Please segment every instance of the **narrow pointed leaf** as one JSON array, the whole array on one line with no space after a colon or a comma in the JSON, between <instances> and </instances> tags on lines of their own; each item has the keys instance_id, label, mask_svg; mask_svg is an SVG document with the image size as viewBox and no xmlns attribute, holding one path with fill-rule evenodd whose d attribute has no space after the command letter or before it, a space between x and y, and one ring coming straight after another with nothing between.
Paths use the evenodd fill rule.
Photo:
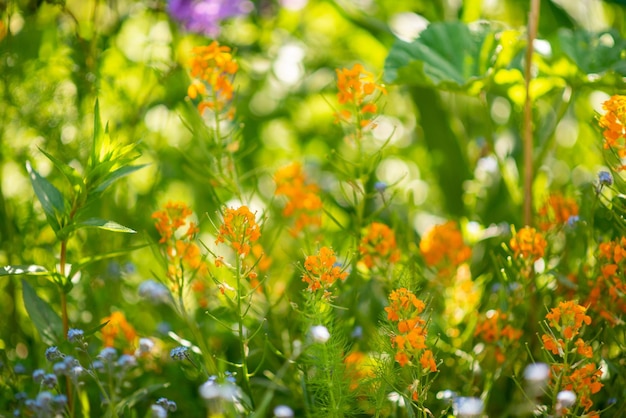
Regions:
<instances>
[{"instance_id":1,"label":"narrow pointed leaf","mask_svg":"<svg viewBox=\"0 0 626 418\"><path fill-rule=\"evenodd\" d=\"M50 345L57 345L62 338L63 328L61 319L48 303L39 297L35 291L26 280L22 280L22 289L24 304L27 312L35 327L38 331L44 343Z\"/></svg>"},{"instance_id":2,"label":"narrow pointed leaf","mask_svg":"<svg viewBox=\"0 0 626 418\"><path fill-rule=\"evenodd\" d=\"M136 233L136 231L113 221L105 220L97 218L91 218L86 220L77 222L76 225L76 229L83 228L96 228L114 232L131 233Z\"/></svg>"},{"instance_id":3,"label":"narrow pointed leaf","mask_svg":"<svg viewBox=\"0 0 626 418\"><path fill-rule=\"evenodd\" d=\"M59 231L61 227L59 219L65 212L65 202L63 196L59 190L46 179L39 174L31 165L27 160L26 166L33 188L38 199L41 203L48 222L55 232Z\"/></svg>"},{"instance_id":4,"label":"narrow pointed leaf","mask_svg":"<svg viewBox=\"0 0 626 418\"><path fill-rule=\"evenodd\" d=\"M99 159L98 158L99 146L103 132L102 121L101 123L99 104L99 100L96 100L94 108L94 120L93 137L91 161L91 165L96 165Z\"/></svg>"},{"instance_id":5,"label":"narrow pointed leaf","mask_svg":"<svg viewBox=\"0 0 626 418\"><path fill-rule=\"evenodd\" d=\"M147 166L147 163L142 165L130 166L126 166L119 168L108 174L100 184L95 188L95 193L101 193L107 188L114 182L119 179L126 176Z\"/></svg>"},{"instance_id":6,"label":"narrow pointed leaf","mask_svg":"<svg viewBox=\"0 0 626 418\"><path fill-rule=\"evenodd\" d=\"M17 275L45 275L50 274L45 267L37 265L8 265L0 268L0 276Z\"/></svg>"},{"instance_id":7,"label":"narrow pointed leaf","mask_svg":"<svg viewBox=\"0 0 626 418\"><path fill-rule=\"evenodd\" d=\"M46 151L42 148L38 148L40 152L42 152L48 159L52 161L55 167L60 170L72 185L76 185L80 184L82 180L81 177L75 169L69 165L63 162Z\"/></svg>"}]
</instances>

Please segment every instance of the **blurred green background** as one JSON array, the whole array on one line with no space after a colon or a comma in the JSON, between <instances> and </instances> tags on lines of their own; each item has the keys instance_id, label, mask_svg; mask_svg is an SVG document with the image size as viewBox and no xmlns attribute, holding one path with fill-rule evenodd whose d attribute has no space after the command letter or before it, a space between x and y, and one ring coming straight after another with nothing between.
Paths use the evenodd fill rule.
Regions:
<instances>
[{"instance_id":1,"label":"blurred green background","mask_svg":"<svg viewBox=\"0 0 626 418\"><path fill-rule=\"evenodd\" d=\"M340 189L343 180L333 175L331 151L347 152L341 127L334 124L335 70L359 62L383 80L391 81L373 137L381 145L389 136L391 140L376 170L378 180L394 186L393 224L411 226L418 235L440 219L455 218L484 225L521 222L521 114L523 99L519 69L529 2L520 0L308 0L255 0L253 13L223 22L219 42L233 47L240 69L237 78L236 120L242 140L239 157L252 207L263 209L273 196L272 172L292 160L304 160L323 190L325 204L346 220ZM63 191L67 185L40 148L80 169L86 160L93 128L93 111L96 98L113 137L123 143L140 141L141 163L150 165L118 183L93 210L95 216L114 220L140 232L133 236L90 231L79 235L71 245L69 260L143 244L157 238L150 215L168 200L184 200L199 214L214 216L221 204L215 197L210 180L194 163L197 140L181 120L189 78L187 65L191 46L209 43L206 37L186 32L168 15L166 1L94 0L0 1L0 264L56 264L55 238L32 191L25 167L26 160ZM594 128L595 113L610 95L626 92L625 67L626 8L620 1L542 0L537 49L537 94L535 106L536 201L549 190L573 191L592 182L604 163L599 129ZM517 43L510 57L477 93L470 85L455 89L400 80L397 86L382 73L396 38L411 41L428 22L475 22L481 20L512 31ZM152 276L152 251L143 249L118 258L91 264L72 293L71 321L92 327L111 310L137 304L136 284ZM34 366L41 354L29 355L37 336L24 311L17 279L3 277L0 283L0 348L10 360ZM153 335L169 313L130 309L141 335ZM589 53L572 54L565 45L563 31L588 35ZM40 294L55 306L58 296L53 284L43 279L33 279ZM613 29L610 40L592 34ZM284 258L300 253L284 250Z\"/></svg>"}]
</instances>

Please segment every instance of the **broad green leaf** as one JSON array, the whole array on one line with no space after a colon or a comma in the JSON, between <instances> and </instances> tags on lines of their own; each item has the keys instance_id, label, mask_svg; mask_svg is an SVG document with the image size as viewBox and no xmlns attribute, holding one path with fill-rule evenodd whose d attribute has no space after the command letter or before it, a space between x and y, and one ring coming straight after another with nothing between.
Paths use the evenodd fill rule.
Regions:
<instances>
[{"instance_id":1,"label":"broad green leaf","mask_svg":"<svg viewBox=\"0 0 626 418\"><path fill-rule=\"evenodd\" d=\"M485 24L468 26L460 22L440 22L432 24L421 33L418 39L410 43L398 41L393 45L385 64L385 77L388 82L422 86L434 86L445 89L477 92L495 60L497 48L499 44L496 38L497 32L492 26Z\"/></svg>"},{"instance_id":2,"label":"broad green leaf","mask_svg":"<svg viewBox=\"0 0 626 418\"><path fill-rule=\"evenodd\" d=\"M613 30L600 32L591 32L580 29L574 31L567 29L560 29L558 35L563 51L578 67L584 74L600 74L610 71L614 71L622 76L626 76L626 39L622 38L617 31Z\"/></svg>"},{"instance_id":3,"label":"broad green leaf","mask_svg":"<svg viewBox=\"0 0 626 418\"><path fill-rule=\"evenodd\" d=\"M8 265L0 268L0 276L13 275L45 275L49 274L46 268L38 265Z\"/></svg>"},{"instance_id":4,"label":"broad green leaf","mask_svg":"<svg viewBox=\"0 0 626 418\"><path fill-rule=\"evenodd\" d=\"M61 224L58 219L63 216L65 212L65 202L63 196L59 190L46 179L39 174L31 165L27 160L26 166L33 188L38 199L41 203L48 222L55 232L58 232L61 228Z\"/></svg>"},{"instance_id":5,"label":"broad green leaf","mask_svg":"<svg viewBox=\"0 0 626 418\"><path fill-rule=\"evenodd\" d=\"M22 288L23 298L26 310L35 327L38 331L41 337L43 342L49 345L56 345L62 340L63 328L61 319L48 303L39 297L35 291L26 280L22 280Z\"/></svg>"}]
</instances>

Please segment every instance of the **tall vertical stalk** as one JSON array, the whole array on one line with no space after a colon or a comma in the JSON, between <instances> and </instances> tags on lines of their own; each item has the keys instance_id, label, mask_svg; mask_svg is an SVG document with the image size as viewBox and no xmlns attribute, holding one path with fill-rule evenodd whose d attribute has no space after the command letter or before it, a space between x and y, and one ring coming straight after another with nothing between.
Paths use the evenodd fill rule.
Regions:
<instances>
[{"instance_id":1,"label":"tall vertical stalk","mask_svg":"<svg viewBox=\"0 0 626 418\"><path fill-rule=\"evenodd\" d=\"M532 115L532 100L530 94L530 85L532 65L532 58L534 50L533 43L536 37L539 18L539 12L540 4L539 0L531 0L531 6L528 21L528 43L526 51L524 72L526 97L524 107L523 131L524 131L523 141L524 175L524 192L523 217L525 225L531 225L532 219L532 210L533 206L532 195L533 171L533 138Z\"/></svg>"}]
</instances>

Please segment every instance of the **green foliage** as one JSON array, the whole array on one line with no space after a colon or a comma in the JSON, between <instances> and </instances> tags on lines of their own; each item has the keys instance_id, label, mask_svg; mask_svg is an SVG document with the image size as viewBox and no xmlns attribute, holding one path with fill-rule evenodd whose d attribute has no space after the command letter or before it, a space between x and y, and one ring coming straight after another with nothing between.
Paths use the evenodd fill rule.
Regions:
<instances>
[{"instance_id":1,"label":"green foliage","mask_svg":"<svg viewBox=\"0 0 626 418\"><path fill-rule=\"evenodd\" d=\"M24 304L29 317L31 319L41 338L44 343L51 346L59 344L64 337L62 324L60 316L55 311L48 303L39 297L34 289L26 280L21 280Z\"/></svg>"},{"instance_id":2,"label":"green foliage","mask_svg":"<svg viewBox=\"0 0 626 418\"><path fill-rule=\"evenodd\" d=\"M535 398L523 377L526 365L543 360L569 372L589 363L602 372L602 388L589 396L604 418L625 415L623 269L626 265L606 258L607 244L619 257L626 228L625 176L620 169L622 142L605 149L599 119L605 99L626 93L626 10L615 0L582 15L567 2L543 1L529 89L533 107L533 189L530 198L522 188L522 108L526 100L524 64L528 2L503 0L497 2L428 0L307 2L300 10L290 1L256 1L254 13L222 21L216 40L230 48L238 69L229 79L235 92L225 112L199 111L189 89L191 47L210 44L213 38L188 32L170 13L170 1L12 1L0 7L0 266L0 415L142 417L272 416L277 406L288 405L296 416L462 417L459 404L466 397L482 398L485 416L515 416L541 408L545 417L559 415L556 396L569 376L562 374ZM577 332L584 346L549 325L545 313L570 299L585 305L592 322ZM534 200L535 225L546 240L545 253L535 261L519 255L511 241L524 227L520 210L526 199ZM428 306L418 328L413 317L390 321L388 294L402 286L408 289ZM375 83L374 93L353 102L337 94L337 71L357 63L367 71L358 82ZM323 266L341 278L316 289L303 279L313 268L308 256L330 248L337 257ZM558 193L576 202L577 212L565 205L554 225L545 220L549 198ZM471 247L471 258L449 265L434 263L428 249L459 255L458 243ZM440 243L428 232L447 221L459 227L458 241ZM57 412L36 410L38 396L48 393L69 398ZM225 212L246 206L261 235L250 239L250 218L228 224ZM296 161L302 173L278 193L278 170ZM542 334L566 340L567 356L561 357L543 346ZM209 76L196 93L206 102L217 99L217 84ZM372 222L389 228L394 237L369 237ZM328 341L315 341L310 331L317 324L329 332ZM58 375L56 385L48 387L35 371ZM432 350L437 371L419 357L424 349ZM569 415L585 416L579 387L578 400Z\"/></svg>"}]
</instances>

